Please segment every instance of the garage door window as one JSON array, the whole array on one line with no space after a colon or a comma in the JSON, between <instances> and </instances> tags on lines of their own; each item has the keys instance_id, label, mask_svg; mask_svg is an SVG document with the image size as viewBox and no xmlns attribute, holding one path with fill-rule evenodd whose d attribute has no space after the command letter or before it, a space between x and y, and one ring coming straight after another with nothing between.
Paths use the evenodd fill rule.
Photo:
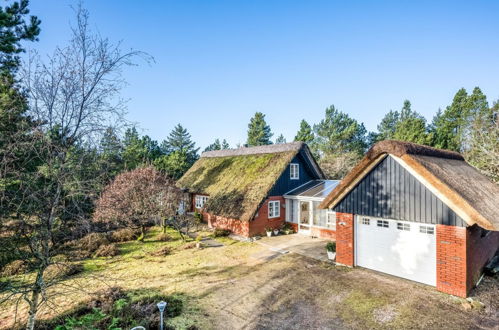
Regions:
<instances>
[{"instance_id":1,"label":"garage door window","mask_svg":"<svg viewBox=\"0 0 499 330\"><path fill-rule=\"evenodd\" d=\"M434 228L429 226L420 226L420 233L424 233L433 235L434 233Z\"/></svg>"},{"instance_id":2,"label":"garage door window","mask_svg":"<svg viewBox=\"0 0 499 330\"><path fill-rule=\"evenodd\" d=\"M362 218L362 224L365 225L370 225L370 219L368 218Z\"/></svg>"},{"instance_id":3,"label":"garage door window","mask_svg":"<svg viewBox=\"0 0 499 330\"><path fill-rule=\"evenodd\" d=\"M404 223L403 223L398 222L397 225L397 229L400 230L406 231L410 231L410 224Z\"/></svg>"},{"instance_id":4,"label":"garage door window","mask_svg":"<svg viewBox=\"0 0 499 330\"><path fill-rule=\"evenodd\" d=\"M389 222L385 220L377 220L377 225L378 227L389 228Z\"/></svg>"}]
</instances>

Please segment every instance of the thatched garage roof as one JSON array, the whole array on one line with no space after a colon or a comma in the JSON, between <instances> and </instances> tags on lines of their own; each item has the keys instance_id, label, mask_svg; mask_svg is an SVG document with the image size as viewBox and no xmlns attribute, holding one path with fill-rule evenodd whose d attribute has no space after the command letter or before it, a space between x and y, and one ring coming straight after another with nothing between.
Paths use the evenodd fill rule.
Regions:
<instances>
[{"instance_id":1,"label":"thatched garage roof","mask_svg":"<svg viewBox=\"0 0 499 330\"><path fill-rule=\"evenodd\" d=\"M459 153L406 142L388 140L377 143L369 150L365 156L320 205L324 208L331 208L338 204L376 164L389 154L398 159L405 168L418 179L450 208L470 225L477 224L484 228L491 230L499 230L499 214L497 206L499 205L499 185L495 184L473 167L467 163Z\"/></svg>"},{"instance_id":2,"label":"thatched garage roof","mask_svg":"<svg viewBox=\"0 0 499 330\"><path fill-rule=\"evenodd\" d=\"M203 153L199 159L178 182L179 187L186 188L191 192L209 195L209 199L205 206L205 210L210 213L231 218L247 221L251 220L280 176L294 157L299 153L304 153L306 157L311 157L308 147L303 142L294 142L292 143L235 149L212 151ZM322 175L319 168L315 168ZM313 160L313 166L317 166Z\"/></svg>"}]
</instances>

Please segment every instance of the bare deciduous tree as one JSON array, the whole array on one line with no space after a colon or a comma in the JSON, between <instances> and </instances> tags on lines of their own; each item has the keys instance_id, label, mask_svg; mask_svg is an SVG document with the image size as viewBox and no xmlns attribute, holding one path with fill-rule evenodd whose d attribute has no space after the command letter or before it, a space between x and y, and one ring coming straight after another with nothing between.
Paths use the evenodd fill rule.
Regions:
<instances>
[{"instance_id":1,"label":"bare deciduous tree","mask_svg":"<svg viewBox=\"0 0 499 330\"><path fill-rule=\"evenodd\" d=\"M20 283L13 281L4 284L10 293L3 299L23 299L29 307L26 329L33 329L40 306L48 301L47 288L60 282L60 278L47 278L47 268L56 263L54 256L65 253L58 247L70 237L75 227L87 216L85 209L96 191L95 187L99 179L88 175L86 171L93 161L92 148L105 129L122 122L126 103L120 98L120 91L125 83L122 72L125 67L132 65L138 57L150 60L146 54L136 51L123 51L120 44L114 44L89 30L88 12L80 6L76 8L76 23L72 30L72 37L67 47L59 48L45 61L33 51L20 72L21 81L26 89L30 115L35 124L29 135L29 143L24 142L22 156L25 160L26 167L13 169L8 173L3 173L20 184L15 197L11 199L16 208L9 216L16 223L15 228L10 230L6 242L2 247L2 253L10 253L27 262L34 273L30 281ZM72 262L67 255L66 262ZM1 221L3 227L7 221Z\"/></svg>"}]
</instances>

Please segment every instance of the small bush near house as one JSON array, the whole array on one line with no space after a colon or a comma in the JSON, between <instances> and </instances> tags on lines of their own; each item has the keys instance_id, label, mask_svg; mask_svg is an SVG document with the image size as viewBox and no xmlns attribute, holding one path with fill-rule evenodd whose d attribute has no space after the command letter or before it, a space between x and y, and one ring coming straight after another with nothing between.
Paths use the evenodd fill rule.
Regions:
<instances>
[{"instance_id":1,"label":"small bush near house","mask_svg":"<svg viewBox=\"0 0 499 330\"><path fill-rule=\"evenodd\" d=\"M117 244L104 244L106 245L101 245L96 251L94 255L96 257L113 257L119 254L119 251L117 246L115 245Z\"/></svg>"},{"instance_id":2,"label":"small bush near house","mask_svg":"<svg viewBox=\"0 0 499 330\"><path fill-rule=\"evenodd\" d=\"M153 256L165 256L170 255L173 251L174 250L170 247L168 246L164 246L156 250L151 252L150 254Z\"/></svg>"},{"instance_id":3,"label":"small bush near house","mask_svg":"<svg viewBox=\"0 0 499 330\"><path fill-rule=\"evenodd\" d=\"M194 211L194 218L196 218L200 223L203 219L203 215L200 213L196 211L195 213Z\"/></svg>"},{"instance_id":4,"label":"small bush near house","mask_svg":"<svg viewBox=\"0 0 499 330\"><path fill-rule=\"evenodd\" d=\"M294 233L294 229L293 228L290 224L286 222L286 224L285 222L281 228L282 232L284 232L286 235Z\"/></svg>"},{"instance_id":5,"label":"small bush near house","mask_svg":"<svg viewBox=\"0 0 499 330\"><path fill-rule=\"evenodd\" d=\"M336 252L336 242L328 242L326 245L326 250L330 252Z\"/></svg>"},{"instance_id":6,"label":"small bush near house","mask_svg":"<svg viewBox=\"0 0 499 330\"><path fill-rule=\"evenodd\" d=\"M88 258L92 256L97 250L101 245L106 245L110 243L108 239L106 234L102 233L91 233L80 239L66 244L64 248L69 248L72 250L72 254L76 257L82 259Z\"/></svg>"},{"instance_id":7,"label":"small bush near house","mask_svg":"<svg viewBox=\"0 0 499 330\"><path fill-rule=\"evenodd\" d=\"M81 273L83 270L83 265L79 263L57 263L49 265L45 271L45 278L51 280L49 279L62 278L69 277Z\"/></svg>"},{"instance_id":8,"label":"small bush near house","mask_svg":"<svg viewBox=\"0 0 499 330\"><path fill-rule=\"evenodd\" d=\"M124 228L112 232L110 235L110 241L113 242L124 242L136 240L139 236L140 235L140 231L131 229L132 228Z\"/></svg>"},{"instance_id":9,"label":"small bush near house","mask_svg":"<svg viewBox=\"0 0 499 330\"><path fill-rule=\"evenodd\" d=\"M18 275L26 273L29 269L29 268L26 262L22 260L16 260L11 262L5 266L1 273L4 276L11 276Z\"/></svg>"},{"instance_id":10,"label":"small bush near house","mask_svg":"<svg viewBox=\"0 0 499 330\"><path fill-rule=\"evenodd\" d=\"M213 237L226 237L230 235L231 233L231 231L226 229L216 228L213 233Z\"/></svg>"}]
</instances>

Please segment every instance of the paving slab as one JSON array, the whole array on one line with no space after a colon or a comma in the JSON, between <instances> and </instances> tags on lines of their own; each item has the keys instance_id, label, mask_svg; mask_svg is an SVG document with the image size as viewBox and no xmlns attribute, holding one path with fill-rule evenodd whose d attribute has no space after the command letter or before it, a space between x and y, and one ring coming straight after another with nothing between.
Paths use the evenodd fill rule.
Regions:
<instances>
[{"instance_id":1,"label":"paving slab","mask_svg":"<svg viewBox=\"0 0 499 330\"><path fill-rule=\"evenodd\" d=\"M261 239L256 241L257 244L263 245L274 251L287 251L295 253L321 261L328 261L327 254L325 248L325 246L328 240L317 238L312 238L312 237L299 234L292 234L290 235L281 235L269 237L264 237Z\"/></svg>"}]
</instances>

